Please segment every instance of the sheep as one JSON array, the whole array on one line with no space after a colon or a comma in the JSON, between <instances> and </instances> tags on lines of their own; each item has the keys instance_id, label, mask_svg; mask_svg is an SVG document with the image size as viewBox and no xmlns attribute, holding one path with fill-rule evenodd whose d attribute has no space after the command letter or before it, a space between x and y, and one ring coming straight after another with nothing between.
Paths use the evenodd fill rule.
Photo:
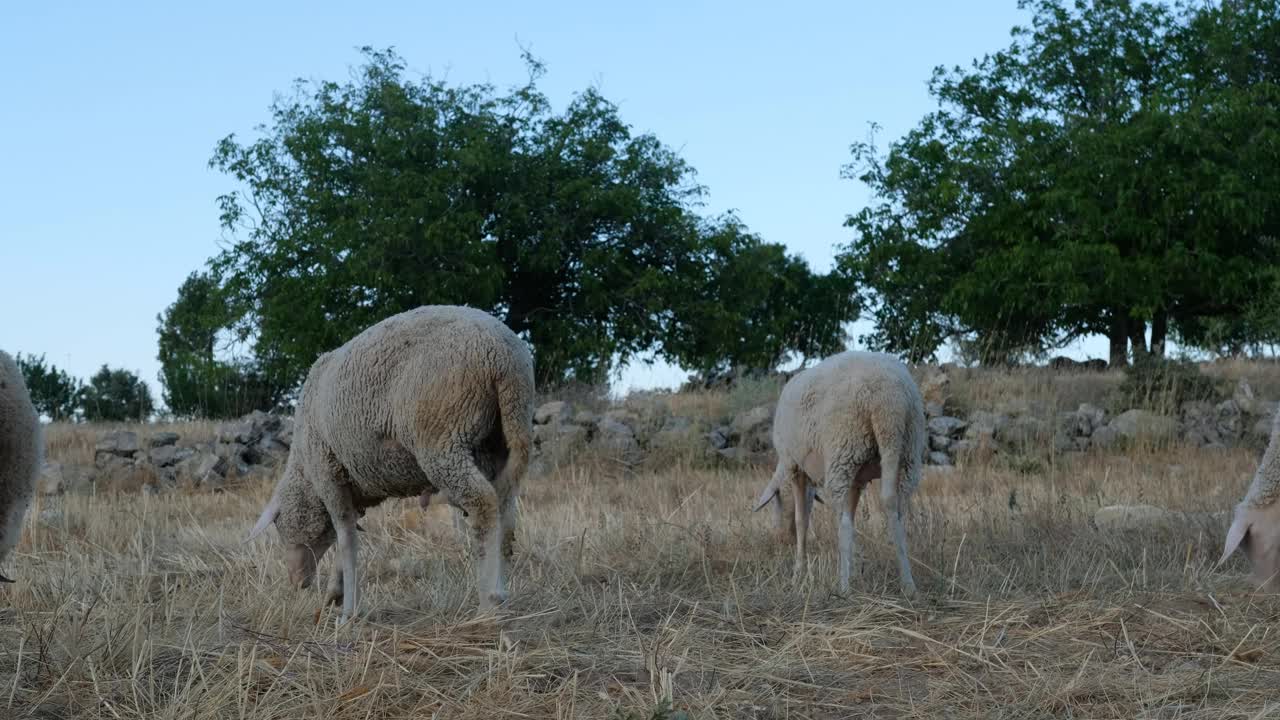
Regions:
<instances>
[{"instance_id":1,"label":"sheep","mask_svg":"<svg viewBox=\"0 0 1280 720\"><path fill-rule=\"evenodd\" d=\"M904 521L906 505L920 481L926 440L922 395L904 364L888 354L851 351L834 355L793 377L783 388L775 413L772 438L779 460L771 480L757 500L756 511L773 501L775 525L781 525L781 489L789 479L794 495L805 499L794 504L795 570L798 577L804 572L807 534L816 485L821 483L830 497L828 503L839 510L839 584L842 592L848 592L855 550L854 521L862 489L873 479L884 478L880 485L882 503L896 551L902 591L909 596L916 592L907 551Z\"/></svg>"},{"instance_id":2,"label":"sheep","mask_svg":"<svg viewBox=\"0 0 1280 720\"><path fill-rule=\"evenodd\" d=\"M20 371L13 358L0 350L0 565L4 562L19 541L24 517L33 497L42 454L42 445L39 418L34 408ZM0 582L11 583L11 579L0 573Z\"/></svg>"},{"instance_id":3,"label":"sheep","mask_svg":"<svg viewBox=\"0 0 1280 720\"><path fill-rule=\"evenodd\" d=\"M1251 566L1253 579L1263 589L1273 592L1280 592L1280 412L1276 412L1267 448L1244 497L1234 510L1233 520L1226 537L1224 551L1217 564L1221 566L1239 548L1243 548Z\"/></svg>"},{"instance_id":4,"label":"sheep","mask_svg":"<svg viewBox=\"0 0 1280 720\"><path fill-rule=\"evenodd\" d=\"M418 497L421 503L437 491L469 520L476 553L476 582L482 612L506 601L506 567L512 556L516 526L515 503L532 447L533 362L527 345L499 320L479 310L454 306L423 306L383 320L315 361L302 387L293 444L282 475L248 538L254 538L273 522L285 545L290 581L300 588L311 586L319 560L336 540L338 554L324 601L342 605L341 624L353 618L358 604L356 520L369 508L390 497Z\"/></svg>"}]
</instances>

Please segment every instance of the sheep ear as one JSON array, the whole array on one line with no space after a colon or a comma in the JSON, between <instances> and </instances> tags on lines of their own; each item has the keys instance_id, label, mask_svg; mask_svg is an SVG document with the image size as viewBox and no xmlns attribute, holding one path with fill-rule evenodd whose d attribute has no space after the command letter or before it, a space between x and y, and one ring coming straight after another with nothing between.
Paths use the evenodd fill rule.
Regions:
<instances>
[{"instance_id":1,"label":"sheep ear","mask_svg":"<svg viewBox=\"0 0 1280 720\"><path fill-rule=\"evenodd\" d=\"M1252 523L1243 510L1237 510L1227 535L1224 547L1224 551L1216 566L1220 566L1235 552L1246 537Z\"/></svg>"},{"instance_id":2,"label":"sheep ear","mask_svg":"<svg viewBox=\"0 0 1280 720\"><path fill-rule=\"evenodd\" d=\"M275 521L279 514L279 498L274 495L262 512L257 522L246 539L246 542L255 538L263 532L267 527Z\"/></svg>"}]
</instances>

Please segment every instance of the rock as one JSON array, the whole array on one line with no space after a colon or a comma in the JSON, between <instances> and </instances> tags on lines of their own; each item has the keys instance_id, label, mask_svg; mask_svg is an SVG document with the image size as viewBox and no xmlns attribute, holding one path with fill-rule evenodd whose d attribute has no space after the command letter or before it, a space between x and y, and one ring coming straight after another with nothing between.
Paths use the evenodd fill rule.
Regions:
<instances>
[{"instance_id":1,"label":"rock","mask_svg":"<svg viewBox=\"0 0 1280 720\"><path fill-rule=\"evenodd\" d=\"M1115 447L1119 438L1118 432L1110 426L1104 426L1095 430L1090 438L1090 446L1102 450L1109 450Z\"/></svg>"},{"instance_id":2,"label":"rock","mask_svg":"<svg viewBox=\"0 0 1280 720\"><path fill-rule=\"evenodd\" d=\"M926 418L936 418L944 415L944 407L942 403L934 401L925 402L925 412Z\"/></svg>"},{"instance_id":3,"label":"rock","mask_svg":"<svg viewBox=\"0 0 1280 720\"><path fill-rule=\"evenodd\" d=\"M935 402L945 406L949 393L949 376L944 372L938 372L925 379L920 385L920 391L923 398L926 402Z\"/></svg>"},{"instance_id":4,"label":"rock","mask_svg":"<svg viewBox=\"0 0 1280 720\"><path fill-rule=\"evenodd\" d=\"M199 451L176 467L177 478L188 480L194 486L206 485L214 478L223 479L230 467L227 459L209 451Z\"/></svg>"},{"instance_id":5,"label":"rock","mask_svg":"<svg viewBox=\"0 0 1280 720\"><path fill-rule=\"evenodd\" d=\"M1113 419L1109 426L1122 438L1129 442L1165 443L1175 439L1178 429L1178 424L1174 419L1140 409L1131 409Z\"/></svg>"},{"instance_id":6,"label":"rock","mask_svg":"<svg viewBox=\"0 0 1280 720\"><path fill-rule=\"evenodd\" d=\"M941 416L930 419L927 424L928 429L931 434L948 437L956 437L968 427L968 423L958 418L946 416Z\"/></svg>"},{"instance_id":7,"label":"rock","mask_svg":"<svg viewBox=\"0 0 1280 720\"><path fill-rule=\"evenodd\" d=\"M244 419L260 434L273 434L279 430L283 422L281 417L260 410L256 410Z\"/></svg>"},{"instance_id":8,"label":"rock","mask_svg":"<svg viewBox=\"0 0 1280 720\"><path fill-rule=\"evenodd\" d=\"M938 451L933 451L928 453L926 458L927 464L941 466L948 466L952 464L950 457L947 453Z\"/></svg>"},{"instance_id":9,"label":"rock","mask_svg":"<svg viewBox=\"0 0 1280 720\"><path fill-rule=\"evenodd\" d=\"M690 447L696 445L699 430L689 418L679 417L670 417L665 421L660 429L649 439L648 448L653 449L660 449Z\"/></svg>"},{"instance_id":10,"label":"rock","mask_svg":"<svg viewBox=\"0 0 1280 720\"><path fill-rule=\"evenodd\" d=\"M930 435L929 440L929 449L936 451L946 451L952 444L952 440L948 437L944 435Z\"/></svg>"},{"instance_id":11,"label":"rock","mask_svg":"<svg viewBox=\"0 0 1280 720\"><path fill-rule=\"evenodd\" d=\"M293 417L286 417L281 419L280 427L274 434L274 439L287 447L291 447L293 436L295 423Z\"/></svg>"},{"instance_id":12,"label":"rock","mask_svg":"<svg viewBox=\"0 0 1280 720\"><path fill-rule=\"evenodd\" d=\"M1105 423L1105 410L1088 403L1083 403L1078 408L1075 413L1077 420L1076 434L1086 436L1091 435L1097 428L1102 427Z\"/></svg>"},{"instance_id":13,"label":"rock","mask_svg":"<svg viewBox=\"0 0 1280 720\"><path fill-rule=\"evenodd\" d=\"M1180 408L1182 431L1184 439L1189 443L1199 447L1204 447L1209 445L1220 444L1222 439L1218 427L1216 410L1208 402L1193 401L1183 403Z\"/></svg>"},{"instance_id":14,"label":"rock","mask_svg":"<svg viewBox=\"0 0 1280 720\"><path fill-rule=\"evenodd\" d=\"M1258 408L1257 399L1251 386L1246 378L1241 378L1238 382L1232 396L1232 400L1242 413L1249 414L1258 414Z\"/></svg>"},{"instance_id":15,"label":"rock","mask_svg":"<svg viewBox=\"0 0 1280 720\"><path fill-rule=\"evenodd\" d=\"M1228 399L1218 404L1215 408L1218 434L1225 440L1233 443L1238 440L1243 430L1243 418L1241 409L1233 399Z\"/></svg>"},{"instance_id":16,"label":"rock","mask_svg":"<svg viewBox=\"0 0 1280 720\"><path fill-rule=\"evenodd\" d=\"M571 405L564 401L550 401L540 406L535 410L533 420L536 425L544 425L568 422L573 415L573 409Z\"/></svg>"},{"instance_id":17,"label":"rock","mask_svg":"<svg viewBox=\"0 0 1280 720\"><path fill-rule=\"evenodd\" d=\"M574 416L573 421L576 424L589 427L594 427L598 420L597 415L586 409L578 411Z\"/></svg>"},{"instance_id":18,"label":"rock","mask_svg":"<svg viewBox=\"0 0 1280 720\"><path fill-rule=\"evenodd\" d=\"M571 462L587 445L590 438L590 430L580 425L563 424L561 425L538 425L534 427L534 437L538 455L536 473L543 474L551 470Z\"/></svg>"},{"instance_id":19,"label":"rock","mask_svg":"<svg viewBox=\"0 0 1280 720\"><path fill-rule=\"evenodd\" d=\"M1093 524L1099 531L1110 532L1145 529L1166 526L1176 514L1161 508L1149 505L1114 505L1100 508L1093 516Z\"/></svg>"},{"instance_id":20,"label":"rock","mask_svg":"<svg viewBox=\"0 0 1280 720\"><path fill-rule=\"evenodd\" d=\"M1003 413L994 413L986 411L975 411L969 415L969 424L965 432L965 438L972 440L980 440L983 435L989 440L1000 434L1008 425L1011 417Z\"/></svg>"},{"instance_id":21,"label":"rock","mask_svg":"<svg viewBox=\"0 0 1280 720\"><path fill-rule=\"evenodd\" d=\"M1024 415L1010 418L996 431L995 438L1001 445L1020 450L1036 446L1047 435L1045 423L1037 417Z\"/></svg>"},{"instance_id":22,"label":"rock","mask_svg":"<svg viewBox=\"0 0 1280 720\"><path fill-rule=\"evenodd\" d=\"M149 446L152 448L157 448L171 446L175 445L180 438L179 434L174 432L158 432L151 436L149 440Z\"/></svg>"},{"instance_id":23,"label":"rock","mask_svg":"<svg viewBox=\"0 0 1280 720\"><path fill-rule=\"evenodd\" d=\"M215 435L217 443L248 445L255 443L262 436L262 429L247 421L221 423L217 428Z\"/></svg>"},{"instance_id":24,"label":"rock","mask_svg":"<svg viewBox=\"0 0 1280 720\"><path fill-rule=\"evenodd\" d=\"M62 463L46 460L41 469L37 481L37 492L41 495L60 495L66 492L67 486Z\"/></svg>"},{"instance_id":25,"label":"rock","mask_svg":"<svg viewBox=\"0 0 1280 720\"><path fill-rule=\"evenodd\" d=\"M949 449L950 453L953 458L962 458L972 452L977 448L977 444L971 440L958 440L951 443Z\"/></svg>"},{"instance_id":26,"label":"rock","mask_svg":"<svg viewBox=\"0 0 1280 720\"><path fill-rule=\"evenodd\" d=\"M734 436L739 438L738 445L753 453L768 452L772 447L772 439L771 434L774 411L774 407L770 405L763 405L736 416L730 426Z\"/></svg>"},{"instance_id":27,"label":"rock","mask_svg":"<svg viewBox=\"0 0 1280 720\"><path fill-rule=\"evenodd\" d=\"M727 426L720 426L710 431L707 435L708 442L713 450L720 450L728 447L732 436L732 430Z\"/></svg>"},{"instance_id":28,"label":"rock","mask_svg":"<svg viewBox=\"0 0 1280 720\"><path fill-rule=\"evenodd\" d=\"M1268 443L1273 427L1274 419L1263 418L1256 421L1252 426L1250 432L1251 438L1256 444L1264 445Z\"/></svg>"},{"instance_id":29,"label":"rock","mask_svg":"<svg viewBox=\"0 0 1280 720\"><path fill-rule=\"evenodd\" d=\"M626 461L632 462L640 460L641 450L633 430L630 426L607 416L598 421L595 437L592 441L592 445L601 449Z\"/></svg>"},{"instance_id":30,"label":"rock","mask_svg":"<svg viewBox=\"0 0 1280 720\"><path fill-rule=\"evenodd\" d=\"M137 433L130 431L112 431L103 435L95 447L95 462L99 454L108 454L125 458L131 458L141 449Z\"/></svg>"},{"instance_id":31,"label":"rock","mask_svg":"<svg viewBox=\"0 0 1280 720\"><path fill-rule=\"evenodd\" d=\"M190 447L181 447L173 445L164 445L153 448L149 453L150 461L158 467L163 468L171 467L183 461L196 454L195 449Z\"/></svg>"}]
</instances>

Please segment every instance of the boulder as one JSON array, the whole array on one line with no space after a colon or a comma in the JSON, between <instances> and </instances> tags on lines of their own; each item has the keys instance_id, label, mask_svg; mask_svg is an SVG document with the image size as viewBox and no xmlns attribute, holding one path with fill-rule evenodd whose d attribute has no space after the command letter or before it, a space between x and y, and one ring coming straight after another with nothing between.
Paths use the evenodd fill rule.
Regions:
<instances>
[{"instance_id":1,"label":"boulder","mask_svg":"<svg viewBox=\"0 0 1280 720\"><path fill-rule=\"evenodd\" d=\"M773 405L762 405L740 414L735 417L730 425L733 436L738 437L738 445L753 453L766 452L772 448L772 439L771 435L774 410Z\"/></svg>"},{"instance_id":2,"label":"boulder","mask_svg":"<svg viewBox=\"0 0 1280 720\"><path fill-rule=\"evenodd\" d=\"M932 451L927 454L926 459L927 464L939 466L948 466L952 465L950 456L946 452L936 451Z\"/></svg>"},{"instance_id":3,"label":"boulder","mask_svg":"<svg viewBox=\"0 0 1280 720\"><path fill-rule=\"evenodd\" d=\"M946 401L949 395L949 386L950 382L949 377L945 372L936 372L924 380L919 387L922 397L927 402L935 402L945 406Z\"/></svg>"},{"instance_id":4,"label":"boulder","mask_svg":"<svg viewBox=\"0 0 1280 720\"><path fill-rule=\"evenodd\" d=\"M995 439L1003 446L1019 450L1030 448L1040 443L1047 434L1046 423L1038 417L1026 415L1009 418L996 432Z\"/></svg>"},{"instance_id":5,"label":"boulder","mask_svg":"<svg viewBox=\"0 0 1280 720\"><path fill-rule=\"evenodd\" d=\"M178 464L175 468L177 478L188 481L194 486L204 486L214 483L214 477L219 482L225 478L230 466L227 459L211 451L202 450Z\"/></svg>"},{"instance_id":6,"label":"boulder","mask_svg":"<svg viewBox=\"0 0 1280 720\"><path fill-rule=\"evenodd\" d=\"M153 448L149 453L149 457L152 464L161 468L165 468L174 466L196 454L196 449L189 447L181 447L174 445L164 445Z\"/></svg>"},{"instance_id":7,"label":"boulder","mask_svg":"<svg viewBox=\"0 0 1280 720\"><path fill-rule=\"evenodd\" d=\"M719 450L729 447L732 436L732 431L730 427L726 426L722 426L712 429L707 435L708 442L712 449Z\"/></svg>"},{"instance_id":8,"label":"boulder","mask_svg":"<svg viewBox=\"0 0 1280 720\"><path fill-rule=\"evenodd\" d=\"M939 451L944 452L950 448L953 442L950 438L944 435L930 435L929 440L929 448L934 451Z\"/></svg>"},{"instance_id":9,"label":"boulder","mask_svg":"<svg viewBox=\"0 0 1280 720\"><path fill-rule=\"evenodd\" d=\"M1273 429L1274 419L1270 418L1263 418L1254 422L1250 431L1251 439L1255 445L1266 445L1268 442Z\"/></svg>"},{"instance_id":10,"label":"boulder","mask_svg":"<svg viewBox=\"0 0 1280 720\"><path fill-rule=\"evenodd\" d=\"M215 435L217 443L248 445L255 443L262 436L262 429L247 420L222 423L216 429Z\"/></svg>"},{"instance_id":11,"label":"boulder","mask_svg":"<svg viewBox=\"0 0 1280 720\"><path fill-rule=\"evenodd\" d=\"M1250 384L1246 378L1241 378L1238 382L1232 396L1232 400L1242 413L1249 414L1258 414L1259 410L1258 405L1258 400Z\"/></svg>"},{"instance_id":12,"label":"boulder","mask_svg":"<svg viewBox=\"0 0 1280 720\"><path fill-rule=\"evenodd\" d=\"M119 430L106 433L99 440L95 447L95 463L98 455L107 454L125 458L132 458L141 448L137 434L132 431Z\"/></svg>"},{"instance_id":13,"label":"boulder","mask_svg":"<svg viewBox=\"0 0 1280 720\"><path fill-rule=\"evenodd\" d=\"M968 423L958 418L946 416L941 416L930 419L927 424L928 430L932 435L951 437L957 437L968 427Z\"/></svg>"},{"instance_id":14,"label":"boulder","mask_svg":"<svg viewBox=\"0 0 1280 720\"><path fill-rule=\"evenodd\" d=\"M1215 408L1218 434L1224 441L1234 444L1242 434L1244 427L1244 420L1241 408L1232 398L1218 404Z\"/></svg>"},{"instance_id":15,"label":"boulder","mask_svg":"<svg viewBox=\"0 0 1280 720\"><path fill-rule=\"evenodd\" d=\"M1174 419L1141 409L1131 409L1113 419L1109 426L1116 431L1119 437L1129 442L1143 442L1162 443L1171 441L1177 436L1178 424Z\"/></svg>"},{"instance_id":16,"label":"boulder","mask_svg":"<svg viewBox=\"0 0 1280 720\"><path fill-rule=\"evenodd\" d=\"M584 409L577 412L573 418L573 422L576 424L589 427L594 427L598 420L597 416L589 410Z\"/></svg>"},{"instance_id":17,"label":"boulder","mask_svg":"<svg viewBox=\"0 0 1280 720\"><path fill-rule=\"evenodd\" d=\"M1075 413L1076 417L1076 435L1081 436L1086 436L1091 435L1097 428L1102 427L1105 423L1105 410L1088 403L1083 403L1077 409Z\"/></svg>"},{"instance_id":18,"label":"boulder","mask_svg":"<svg viewBox=\"0 0 1280 720\"><path fill-rule=\"evenodd\" d=\"M1090 446L1099 450L1109 450L1115 447L1119 439L1119 433L1113 428L1109 426L1104 426L1095 430L1090 437Z\"/></svg>"},{"instance_id":19,"label":"boulder","mask_svg":"<svg viewBox=\"0 0 1280 720\"><path fill-rule=\"evenodd\" d=\"M558 424L568 422L573 416L573 406L564 401L551 401L541 405L535 410L533 420L536 425Z\"/></svg>"},{"instance_id":20,"label":"boulder","mask_svg":"<svg viewBox=\"0 0 1280 720\"><path fill-rule=\"evenodd\" d=\"M945 413L943 404L936 401L929 401L925 403L925 412L926 418L935 418L943 416Z\"/></svg>"},{"instance_id":21,"label":"boulder","mask_svg":"<svg viewBox=\"0 0 1280 720\"><path fill-rule=\"evenodd\" d=\"M37 481L37 492L41 495L60 495L68 491L68 484L62 463L50 461L46 461L41 468Z\"/></svg>"},{"instance_id":22,"label":"boulder","mask_svg":"<svg viewBox=\"0 0 1280 720\"><path fill-rule=\"evenodd\" d=\"M171 446L175 445L180 438L179 433L167 432L158 432L152 435L149 440L149 447L156 448Z\"/></svg>"},{"instance_id":23,"label":"boulder","mask_svg":"<svg viewBox=\"0 0 1280 720\"><path fill-rule=\"evenodd\" d=\"M274 434L273 439L287 447L291 448L295 424L293 417L283 417L281 421L279 429Z\"/></svg>"},{"instance_id":24,"label":"boulder","mask_svg":"<svg viewBox=\"0 0 1280 720\"><path fill-rule=\"evenodd\" d=\"M607 416L598 421L595 435L592 441L592 445L612 455L628 462L634 462L640 460L641 450L632 427L611 417Z\"/></svg>"}]
</instances>

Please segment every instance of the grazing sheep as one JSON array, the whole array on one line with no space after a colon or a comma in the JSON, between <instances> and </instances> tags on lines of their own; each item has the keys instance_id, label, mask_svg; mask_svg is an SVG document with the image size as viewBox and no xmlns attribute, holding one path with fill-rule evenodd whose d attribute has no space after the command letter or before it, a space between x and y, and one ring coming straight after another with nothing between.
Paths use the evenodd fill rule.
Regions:
<instances>
[{"instance_id":1,"label":"grazing sheep","mask_svg":"<svg viewBox=\"0 0 1280 720\"><path fill-rule=\"evenodd\" d=\"M1235 508L1233 520L1226 538L1224 552L1217 565L1223 564L1239 548L1243 548L1252 568L1253 579L1263 588L1275 592L1280 592L1280 411L1274 421L1268 445L1244 498Z\"/></svg>"},{"instance_id":2,"label":"grazing sheep","mask_svg":"<svg viewBox=\"0 0 1280 720\"><path fill-rule=\"evenodd\" d=\"M772 435L779 462L773 477L757 501L756 510L774 501L775 524L781 525L780 494L784 482L791 481L794 497L803 497L805 501L794 503L797 575L804 571L807 533L814 496L813 487L821 482L829 496L829 504L840 510L839 545L841 591L848 591L855 552L854 520L862 489L873 479L884 478L880 485L882 502L896 550L902 589L908 596L916 592L907 552L904 519L906 504L921 478L926 437L922 396L904 364L888 354L860 352L845 352L828 358L792 378L783 388L775 415Z\"/></svg>"},{"instance_id":3,"label":"grazing sheep","mask_svg":"<svg viewBox=\"0 0 1280 720\"><path fill-rule=\"evenodd\" d=\"M33 496L41 460L41 441L39 420L17 364L10 355L0 350L0 564L4 561L19 541L24 517ZM0 573L0 582L14 582Z\"/></svg>"},{"instance_id":4,"label":"grazing sheep","mask_svg":"<svg viewBox=\"0 0 1280 720\"><path fill-rule=\"evenodd\" d=\"M284 543L291 582L304 588L312 584L319 559L336 540L338 554L325 601L342 604L342 622L352 618L357 605L357 518L388 497L419 497L421 503L436 491L468 517L477 556L477 584L482 611L506 600L506 566L512 554L516 524L515 502L531 449L534 383L532 361L527 345L499 320L477 309L449 306L426 306L385 319L315 361L302 388L294 440L282 477L249 538L256 536L274 521Z\"/></svg>"}]
</instances>

